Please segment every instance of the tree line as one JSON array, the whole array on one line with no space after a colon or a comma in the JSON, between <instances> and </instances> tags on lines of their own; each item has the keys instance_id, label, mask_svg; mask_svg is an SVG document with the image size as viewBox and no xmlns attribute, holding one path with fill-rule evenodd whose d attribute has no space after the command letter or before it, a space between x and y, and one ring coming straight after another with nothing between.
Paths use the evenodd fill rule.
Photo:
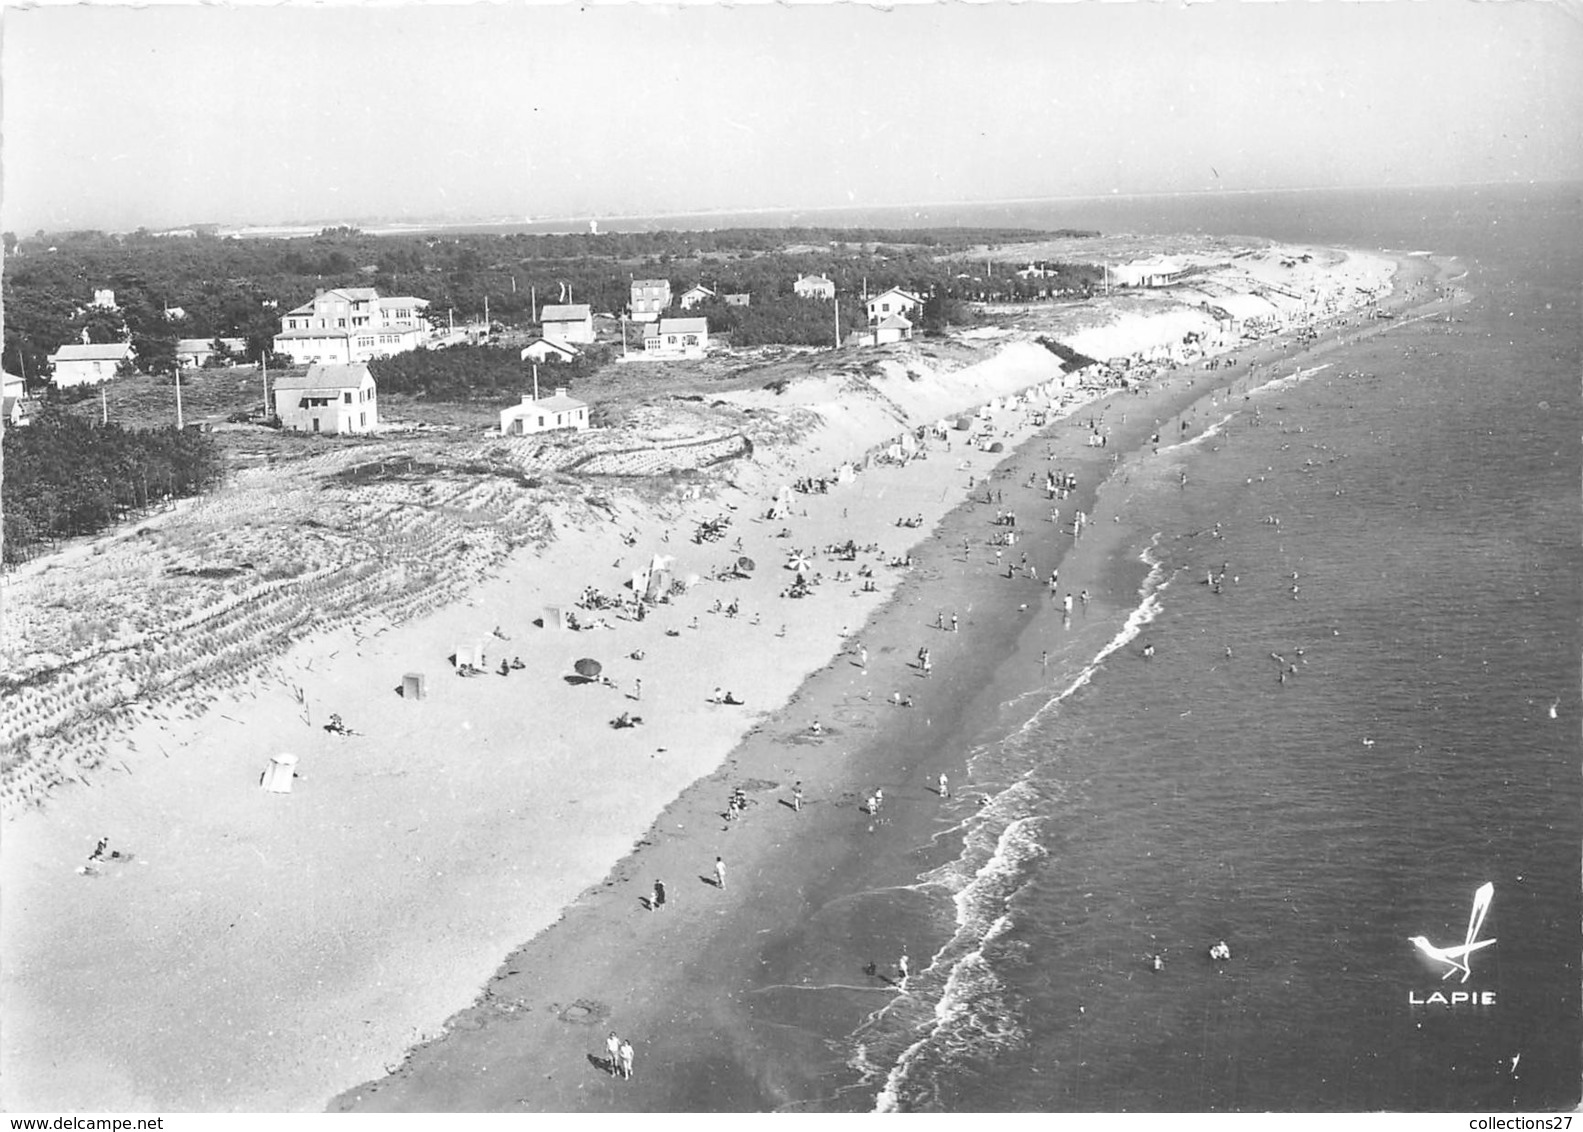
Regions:
<instances>
[{"instance_id":1,"label":"tree line","mask_svg":"<svg viewBox=\"0 0 1583 1132\"><path fill-rule=\"evenodd\" d=\"M27 560L62 539L90 534L168 500L195 495L217 484L222 477L222 461L213 437L196 428L129 429L85 420L64 409L48 406L27 427L6 429L0 446L5 472L0 491L0 506L3 510L3 561L9 565Z\"/></svg>"},{"instance_id":2,"label":"tree line","mask_svg":"<svg viewBox=\"0 0 1583 1132\"><path fill-rule=\"evenodd\" d=\"M1025 300L1093 290L1103 273L1090 264L1052 264L1049 278L1017 279L1009 267L962 258L969 249L1059 235L1078 236L1095 233L953 228L922 230L796 228L558 234L460 232L371 236L350 228L333 228L310 237L245 239L204 232L188 238L77 232L6 238L4 367L37 383L45 372L47 355L87 333L92 342L131 340L145 373L174 370L178 338L243 337L249 362L267 358L284 313L308 301L321 288L369 286L388 296L411 295L428 301L433 321L478 319L487 305L492 322L528 327L549 302L590 303L596 312L618 314L627 306L633 278L666 278L676 294L700 282L720 294L743 292L774 317L717 315L754 342L777 323L794 334L812 334L792 307L781 307L799 274L823 274L835 282L844 302L900 285L922 294L970 301ZM95 288L113 287L119 311L99 310L86 306ZM167 319L170 308L181 308L184 318Z\"/></svg>"}]
</instances>

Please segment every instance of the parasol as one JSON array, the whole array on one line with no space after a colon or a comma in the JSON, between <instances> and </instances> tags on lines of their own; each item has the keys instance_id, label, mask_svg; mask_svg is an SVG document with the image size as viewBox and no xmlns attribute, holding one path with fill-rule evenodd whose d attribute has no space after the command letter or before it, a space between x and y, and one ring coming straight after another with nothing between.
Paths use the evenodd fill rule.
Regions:
<instances>
[{"instance_id":1,"label":"parasol","mask_svg":"<svg viewBox=\"0 0 1583 1132\"><path fill-rule=\"evenodd\" d=\"M787 568L800 572L802 572L810 568L811 564L810 560L800 552L794 552L787 564Z\"/></svg>"},{"instance_id":2,"label":"parasol","mask_svg":"<svg viewBox=\"0 0 1583 1132\"><path fill-rule=\"evenodd\" d=\"M750 572L756 568L756 563L751 557L743 556L737 560L737 568L744 572Z\"/></svg>"},{"instance_id":3,"label":"parasol","mask_svg":"<svg viewBox=\"0 0 1583 1132\"><path fill-rule=\"evenodd\" d=\"M573 667L577 674L587 679L592 680L598 678L602 671L602 665L597 661L590 658L584 658L576 661Z\"/></svg>"}]
</instances>

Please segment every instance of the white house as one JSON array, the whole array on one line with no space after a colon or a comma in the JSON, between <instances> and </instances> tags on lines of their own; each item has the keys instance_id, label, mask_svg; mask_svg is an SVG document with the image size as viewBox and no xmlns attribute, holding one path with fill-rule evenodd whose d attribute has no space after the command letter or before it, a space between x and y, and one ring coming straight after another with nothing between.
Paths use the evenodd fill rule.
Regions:
<instances>
[{"instance_id":1,"label":"white house","mask_svg":"<svg viewBox=\"0 0 1583 1132\"><path fill-rule=\"evenodd\" d=\"M898 288L892 288L867 300L867 315L869 323L876 326L892 315L905 315L922 306L922 300L919 296Z\"/></svg>"},{"instance_id":2,"label":"white house","mask_svg":"<svg viewBox=\"0 0 1583 1132\"><path fill-rule=\"evenodd\" d=\"M216 353L213 338L193 338L177 340L176 353L178 364L184 367L203 367ZM245 338L235 337L226 337L219 339L233 357L238 358L245 355L247 346Z\"/></svg>"},{"instance_id":3,"label":"white house","mask_svg":"<svg viewBox=\"0 0 1583 1132\"><path fill-rule=\"evenodd\" d=\"M556 387L553 397L536 400L525 394L520 404L502 410L500 414L500 430L503 435L526 435L560 429L584 430L588 427L588 404L568 396L564 387Z\"/></svg>"},{"instance_id":4,"label":"white house","mask_svg":"<svg viewBox=\"0 0 1583 1132\"><path fill-rule=\"evenodd\" d=\"M101 309L112 310L118 309L114 289L95 289L90 307Z\"/></svg>"},{"instance_id":5,"label":"white house","mask_svg":"<svg viewBox=\"0 0 1583 1132\"><path fill-rule=\"evenodd\" d=\"M567 305L546 305L542 310L540 316L543 337L565 343L591 343L596 341L592 313L590 304L571 304Z\"/></svg>"},{"instance_id":6,"label":"white house","mask_svg":"<svg viewBox=\"0 0 1583 1132\"><path fill-rule=\"evenodd\" d=\"M569 362L579 356L579 352L569 344L548 338L541 337L532 340L521 352L521 360L536 362Z\"/></svg>"},{"instance_id":7,"label":"white house","mask_svg":"<svg viewBox=\"0 0 1583 1132\"><path fill-rule=\"evenodd\" d=\"M679 307L684 310L690 309L715 297L715 292L700 284L692 287L682 293L679 299Z\"/></svg>"},{"instance_id":8,"label":"white house","mask_svg":"<svg viewBox=\"0 0 1583 1132\"><path fill-rule=\"evenodd\" d=\"M411 297L381 298L373 288L343 288L318 292L312 300L286 313L281 319L282 330L273 340L274 353L290 356L294 364L331 363L350 364L426 346L430 332L422 314L428 300Z\"/></svg>"},{"instance_id":9,"label":"white house","mask_svg":"<svg viewBox=\"0 0 1583 1132\"><path fill-rule=\"evenodd\" d=\"M47 358L52 365L56 387L64 388L69 386L104 382L115 377L119 366L124 362L131 363L134 357L132 347L127 343L104 344L70 344L62 346Z\"/></svg>"},{"instance_id":10,"label":"white house","mask_svg":"<svg viewBox=\"0 0 1583 1132\"><path fill-rule=\"evenodd\" d=\"M645 331L644 348L645 356L652 359L683 358L702 358L708 348L708 333L707 318L660 318L655 327Z\"/></svg>"},{"instance_id":11,"label":"white house","mask_svg":"<svg viewBox=\"0 0 1583 1132\"><path fill-rule=\"evenodd\" d=\"M378 424L376 384L365 362L348 364L314 364L302 375L283 375L273 381L275 411L286 430L336 434L369 432Z\"/></svg>"},{"instance_id":12,"label":"white house","mask_svg":"<svg viewBox=\"0 0 1583 1132\"><path fill-rule=\"evenodd\" d=\"M805 298L834 299L836 292L836 288L834 282L822 275L803 276L800 272L793 286L794 295Z\"/></svg>"},{"instance_id":13,"label":"white house","mask_svg":"<svg viewBox=\"0 0 1583 1132\"><path fill-rule=\"evenodd\" d=\"M888 316L873 327L873 343L879 345L912 339L913 325L905 316L897 314Z\"/></svg>"},{"instance_id":14,"label":"white house","mask_svg":"<svg viewBox=\"0 0 1583 1132\"><path fill-rule=\"evenodd\" d=\"M670 283L668 279L650 279L646 280L632 280L630 287L631 316L634 320L642 322L652 322L659 318L661 314L670 307L672 299Z\"/></svg>"}]
</instances>

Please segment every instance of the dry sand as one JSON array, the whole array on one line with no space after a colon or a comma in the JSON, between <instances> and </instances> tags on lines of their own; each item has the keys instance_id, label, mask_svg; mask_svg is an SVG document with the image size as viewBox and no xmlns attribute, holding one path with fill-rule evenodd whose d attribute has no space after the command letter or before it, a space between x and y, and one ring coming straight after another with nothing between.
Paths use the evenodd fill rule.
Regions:
<instances>
[{"instance_id":1,"label":"dry sand","mask_svg":"<svg viewBox=\"0 0 1583 1132\"><path fill-rule=\"evenodd\" d=\"M783 600L785 552L851 537L897 555L918 542L1001 457L963 450L961 433L905 468L877 465L827 495L798 496L789 521L755 521L773 489L797 474L823 474L910 426L1055 377L1054 356L1021 342L980 365L915 381L900 364L863 399L843 398L840 378L738 397L747 408L804 402L822 421L803 444L732 465L718 495L680 507L640 508L616 495L610 523L561 530L545 552L520 554L465 602L369 637L349 629L304 641L246 695L224 697L199 719L145 721L125 735L125 772L60 794L50 806L12 819L0 868L6 1023L1 1069L7 1109L289 1110L314 1108L351 1083L376 1078L477 994L501 960L602 882L688 785L716 772L747 731L782 706L884 602L906 572L879 568L875 594L826 580L810 600ZM641 624L604 614L615 629L562 633L534 626L546 603L570 603L586 583L612 595L652 551L675 555L678 573L707 575L737 558L735 537L759 566L748 579L704 583ZM457 677L445 658L478 640L526 665L507 676ZM257 783L270 755L299 753L301 776L290 796L261 792ZM75 873L96 839L133 855L90 877ZM727 540L696 546L688 537L697 518L731 514ZM615 686L568 684L573 660L599 658ZM405 671L427 674L429 698L406 702L393 691ZM1018 412L995 418L1010 444L1034 433ZM694 906L693 878L676 871L677 906ZM623 710L644 716L644 726L616 732L607 721ZM838 748L828 744L832 789L846 789ZM745 708L708 703L715 686L736 690ZM321 726L333 710L358 734L331 736ZM707 611L716 598L742 605L736 619ZM895 518L920 514L923 528L896 528ZM731 876L752 877L751 853ZM682 914L665 930L685 940Z\"/></svg>"}]
</instances>

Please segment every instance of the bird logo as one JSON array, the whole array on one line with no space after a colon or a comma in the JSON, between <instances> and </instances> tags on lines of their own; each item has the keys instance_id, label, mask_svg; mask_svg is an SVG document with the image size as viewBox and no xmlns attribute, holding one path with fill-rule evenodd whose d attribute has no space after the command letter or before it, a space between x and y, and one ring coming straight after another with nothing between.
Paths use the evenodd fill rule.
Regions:
<instances>
[{"instance_id":1,"label":"bird logo","mask_svg":"<svg viewBox=\"0 0 1583 1132\"><path fill-rule=\"evenodd\" d=\"M1494 944L1496 939L1478 939L1495 891L1493 883L1487 882L1476 890L1465 939L1461 945L1443 948L1437 947L1422 935L1411 937L1410 941L1419 951L1432 960L1445 965L1446 969L1442 976L1442 981L1460 972L1462 983L1466 983L1471 974L1470 957L1474 952Z\"/></svg>"}]
</instances>

